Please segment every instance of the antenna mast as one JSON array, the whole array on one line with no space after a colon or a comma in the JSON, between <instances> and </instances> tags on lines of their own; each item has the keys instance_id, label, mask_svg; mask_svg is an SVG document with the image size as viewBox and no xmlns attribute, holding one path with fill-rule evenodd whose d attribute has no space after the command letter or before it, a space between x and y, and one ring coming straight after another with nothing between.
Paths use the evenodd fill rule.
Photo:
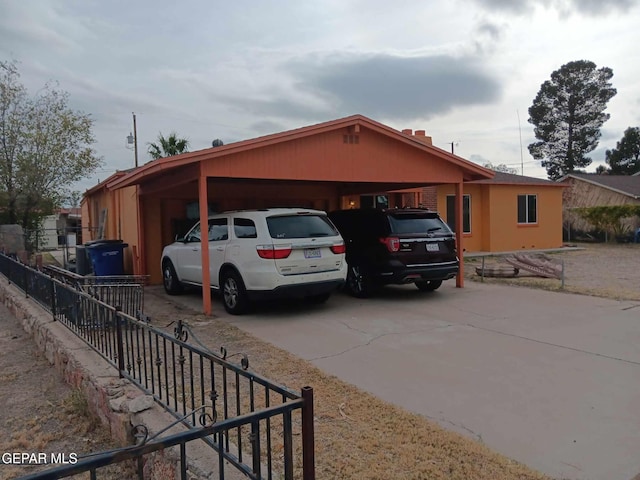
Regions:
<instances>
[{"instance_id":1,"label":"antenna mast","mask_svg":"<svg viewBox=\"0 0 640 480\"><path fill-rule=\"evenodd\" d=\"M517 114L519 130L520 146L521 166L521 175L524 176L524 164L523 159L522 140L522 136L520 120L519 113L518 109L516 110Z\"/></svg>"}]
</instances>

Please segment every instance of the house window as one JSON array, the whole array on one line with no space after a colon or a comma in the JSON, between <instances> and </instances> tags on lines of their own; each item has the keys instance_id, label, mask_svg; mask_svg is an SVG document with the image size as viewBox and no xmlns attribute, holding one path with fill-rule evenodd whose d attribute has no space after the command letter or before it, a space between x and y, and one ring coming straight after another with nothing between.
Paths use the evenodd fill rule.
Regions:
<instances>
[{"instance_id":1,"label":"house window","mask_svg":"<svg viewBox=\"0 0 640 480\"><path fill-rule=\"evenodd\" d=\"M453 232L455 232L456 221L455 195L447 195L446 200L446 213L447 223ZM471 226L470 211L471 213L470 203L471 199L469 194L463 194L463 233L471 233Z\"/></svg>"},{"instance_id":2,"label":"house window","mask_svg":"<svg viewBox=\"0 0 640 480\"><path fill-rule=\"evenodd\" d=\"M518 224L530 224L537 223L537 195L518 195Z\"/></svg>"}]
</instances>

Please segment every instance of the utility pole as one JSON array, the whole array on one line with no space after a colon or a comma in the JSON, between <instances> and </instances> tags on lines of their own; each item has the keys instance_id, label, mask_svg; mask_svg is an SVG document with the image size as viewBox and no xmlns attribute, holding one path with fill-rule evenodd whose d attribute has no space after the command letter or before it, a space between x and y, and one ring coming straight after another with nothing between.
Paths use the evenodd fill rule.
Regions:
<instances>
[{"instance_id":1,"label":"utility pole","mask_svg":"<svg viewBox=\"0 0 640 480\"><path fill-rule=\"evenodd\" d=\"M138 154L137 137L136 120L136 116L134 112L132 112L133 118L133 128L134 146L134 150L135 166L137 169L138 165Z\"/></svg>"},{"instance_id":2,"label":"utility pole","mask_svg":"<svg viewBox=\"0 0 640 480\"><path fill-rule=\"evenodd\" d=\"M133 131L127 138L127 145L134 144L134 151L135 167L138 168L138 156L137 139L136 116L134 112L132 112L133 120Z\"/></svg>"}]
</instances>

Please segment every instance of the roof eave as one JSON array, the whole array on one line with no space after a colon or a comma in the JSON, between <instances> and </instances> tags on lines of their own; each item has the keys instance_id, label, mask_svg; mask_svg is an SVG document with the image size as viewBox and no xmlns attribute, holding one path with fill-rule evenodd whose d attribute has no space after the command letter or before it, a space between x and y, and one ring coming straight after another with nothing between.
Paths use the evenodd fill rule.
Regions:
<instances>
[{"instance_id":1,"label":"roof eave","mask_svg":"<svg viewBox=\"0 0 640 480\"><path fill-rule=\"evenodd\" d=\"M445 160L452 162L465 170L465 180L471 180L490 179L494 177L494 172L432 145L426 144L406 134L359 114L348 117L278 133L221 146L164 158L150 162L132 172L131 172L108 183L107 188L111 189L122 188L136 184L142 177L168 169L199 161L204 157L210 159L250 149L257 144L267 146L288 141L292 138L301 138L349 126L361 125L378 132L395 138L420 149L431 153Z\"/></svg>"},{"instance_id":2,"label":"roof eave","mask_svg":"<svg viewBox=\"0 0 640 480\"><path fill-rule=\"evenodd\" d=\"M634 199L640 199L640 196L636 195L632 193L623 191L610 186L581 177L569 174L561 178L573 178L577 180L580 180L593 185L609 190ZM562 179L558 180L561 181Z\"/></svg>"}]
</instances>

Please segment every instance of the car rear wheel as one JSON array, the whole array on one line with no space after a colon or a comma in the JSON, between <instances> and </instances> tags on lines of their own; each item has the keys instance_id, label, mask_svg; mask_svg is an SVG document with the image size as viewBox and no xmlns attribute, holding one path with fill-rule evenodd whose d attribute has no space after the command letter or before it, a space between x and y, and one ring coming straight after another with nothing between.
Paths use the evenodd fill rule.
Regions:
<instances>
[{"instance_id":1,"label":"car rear wheel","mask_svg":"<svg viewBox=\"0 0 640 480\"><path fill-rule=\"evenodd\" d=\"M365 298L369 296L371 292L371 284L370 280L363 272L361 266L349 266L347 276L346 283L347 289L352 296L359 298Z\"/></svg>"},{"instance_id":2,"label":"car rear wheel","mask_svg":"<svg viewBox=\"0 0 640 480\"><path fill-rule=\"evenodd\" d=\"M222 296L225 309L228 313L235 315L239 315L246 312L249 306L249 302L245 287L240 275L233 271L228 271L223 275L222 284Z\"/></svg>"},{"instance_id":3,"label":"car rear wheel","mask_svg":"<svg viewBox=\"0 0 640 480\"><path fill-rule=\"evenodd\" d=\"M428 292L433 291L437 289L441 286L442 282L442 280L430 280L428 281L416 281L415 284L417 288L421 291Z\"/></svg>"},{"instance_id":4,"label":"car rear wheel","mask_svg":"<svg viewBox=\"0 0 640 480\"><path fill-rule=\"evenodd\" d=\"M181 292L183 288L178 278L173 265L170 260L166 260L163 265L163 285L165 290L167 294L171 295L175 295Z\"/></svg>"}]
</instances>

